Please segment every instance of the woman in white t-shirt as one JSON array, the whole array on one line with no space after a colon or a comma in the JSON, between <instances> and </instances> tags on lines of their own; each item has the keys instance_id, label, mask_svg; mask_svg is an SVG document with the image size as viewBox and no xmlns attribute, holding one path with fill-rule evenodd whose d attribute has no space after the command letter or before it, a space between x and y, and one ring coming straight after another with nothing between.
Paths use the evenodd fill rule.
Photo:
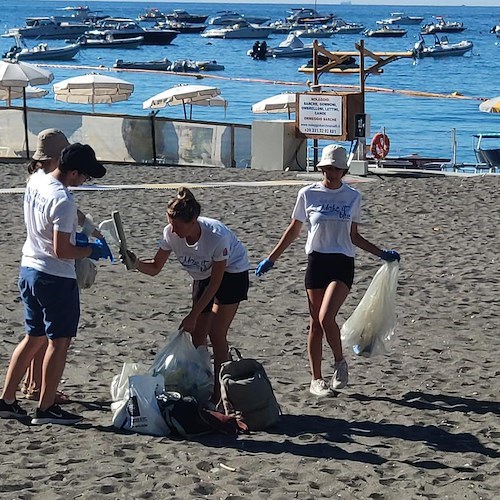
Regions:
<instances>
[{"instance_id":1,"label":"woman in white t-shirt","mask_svg":"<svg viewBox=\"0 0 500 500\"><path fill-rule=\"evenodd\" d=\"M164 229L157 253L152 260L140 260L130 251L129 256L135 268L142 273L154 276L161 272L172 251L182 266L194 280L192 293L193 305L191 311L182 321L180 327L191 334L195 347L206 345L208 335L213 345L215 382L213 401L217 404L219 397L218 374L222 363L228 360L227 332L236 313L240 302L247 299L249 284L248 271L250 267L245 247L232 231L219 221L200 216L201 207L190 190L186 188L180 188L177 195L168 203L167 216L169 223Z\"/></svg>"},{"instance_id":2,"label":"woman in white t-shirt","mask_svg":"<svg viewBox=\"0 0 500 500\"><path fill-rule=\"evenodd\" d=\"M359 192L342 181L349 168L345 149L338 145L332 144L323 149L321 161L316 166L324 173L322 182L306 186L299 191L292 217L292 221L269 256L260 262L255 272L257 276L261 276L272 268L274 263L298 236L304 223L308 226L308 232L305 250L308 257L308 263L305 280L310 314L310 326L308 338L308 353L312 376L310 391L315 396L326 396L331 394L332 390L344 388L348 382L348 367L343 355L339 327L336 321L336 315L347 297L353 282L355 246L387 261L399 260L399 254L391 250L382 250L361 236L358 231L358 224L360 220L361 196ZM323 378L321 368L323 335L331 348L335 359L333 376L330 385Z\"/></svg>"}]
</instances>

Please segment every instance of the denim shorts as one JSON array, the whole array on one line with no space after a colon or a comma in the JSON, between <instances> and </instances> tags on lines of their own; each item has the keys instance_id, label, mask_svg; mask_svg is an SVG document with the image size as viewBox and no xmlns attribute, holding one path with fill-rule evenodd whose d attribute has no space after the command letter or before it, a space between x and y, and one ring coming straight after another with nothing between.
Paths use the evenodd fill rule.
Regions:
<instances>
[{"instance_id":1,"label":"denim shorts","mask_svg":"<svg viewBox=\"0 0 500 500\"><path fill-rule=\"evenodd\" d=\"M80 314L79 293L76 279L53 276L28 267L21 267L18 284L24 307L24 314L26 331L29 336L46 336L50 339L76 337Z\"/></svg>"},{"instance_id":2,"label":"denim shorts","mask_svg":"<svg viewBox=\"0 0 500 500\"><path fill-rule=\"evenodd\" d=\"M248 299L249 281L248 271L238 273L231 273L225 272L221 284L214 297L203 311L203 313L210 312L215 299L217 299L217 303L224 305L235 304ZM195 280L193 284L193 298L195 301L199 299L210 282L210 277L203 280Z\"/></svg>"}]
</instances>

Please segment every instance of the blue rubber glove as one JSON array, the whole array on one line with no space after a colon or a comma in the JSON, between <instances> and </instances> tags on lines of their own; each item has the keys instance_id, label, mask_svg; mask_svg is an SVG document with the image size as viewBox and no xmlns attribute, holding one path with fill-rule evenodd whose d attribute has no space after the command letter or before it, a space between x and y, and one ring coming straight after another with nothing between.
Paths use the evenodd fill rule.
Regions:
<instances>
[{"instance_id":1,"label":"blue rubber glove","mask_svg":"<svg viewBox=\"0 0 500 500\"><path fill-rule=\"evenodd\" d=\"M268 257L260 262L255 270L255 275L259 277L266 273L267 272L274 266L274 262L272 262Z\"/></svg>"},{"instance_id":2,"label":"blue rubber glove","mask_svg":"<svg viewBox=\"0 0 500 500\"><path fill-rule=\"evenodd\" d=\"M399 262L400 260L400 256L398 252L394 250L383 250L383 251L380 257L383 260L390 262L392 262L396 260Z\"/></svg>"},{"instance_id":3,"label":"blue rubber glove","mask_svg":"<svg viewBox=\"0 0 500 500\"><path fill-rule=\"evenodd\" d=\"M102 240L98 240L94 243L89 243L88 246L92 249L92 253L88 257L93 260L98 260L102 258L109 258L112 262L113 258L110 249L106 242Z\"/></svg>"},{"instance_id":4,"label":"blue rubber glove","mask_svg":"<svg viewBox=\"0 0 500 500\"><path fill-rule=\"evenodd\" d=\"M80 233L76 233L76 239L75 243L77 247L85 247L89 245L89 243L87 235L82 232Z\"/></svg>"}]
</instances>

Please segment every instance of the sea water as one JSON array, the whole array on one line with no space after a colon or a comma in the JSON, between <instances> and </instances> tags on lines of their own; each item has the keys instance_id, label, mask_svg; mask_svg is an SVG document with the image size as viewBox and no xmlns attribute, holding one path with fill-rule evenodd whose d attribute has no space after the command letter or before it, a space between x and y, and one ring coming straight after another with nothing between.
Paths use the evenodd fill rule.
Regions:
<instances>
[{"instance_id":1,"label":"sea water","mask_svg":"<svg viewBox=\"0 0 500 500\"><path fill-rule=\"evenodd\" d=\"M217 86L228 103L227 109L196 107L192 119L249 124L254 120L286 118L286 115L253 115L251 109L253 103L285 91L305 91L312 75L298 72L298 67L308 59L284 58L256 61L245 54L256 40L232 40L206 39L197 34L181 34L168 46L143 46L134 50L112 49L83 49L73 61L53 62L54 82L93 71L107 73L135 84L135 90L128 102L96 106L96 112L143 116L150 112L142 108L142 103L150 97L177 84L194 83ZM500 19L500 7L464 7L400 6L396 9L407 14L424 16L424 23L435 21L432 16L441 15L447 20L463 22L468 29L462 33L447 35L451 43L470 39L475 45L471 55L438 59L426 58L415 63L412 59L402 59L384 67L381 75L368 77L365 85L397 90L422 91L449 95L455 93L477 98L490 98L500 94L500 39L488 32ZM366 97L366 111L371 117L371 136L384 129L391 140L391 155L406 155L416 153L424 156L451 158L451 130L455 127L458 143L458 162L474 162L473 134L481 132L500 132L500 115L479 112L479 99L413 97L396 93L368 93ZM166 57L172 61L179 59L214 60L226 67L224 71L207 73L203 81L181 74L172 75L109 71L116 59L139 61L158 60ZM312 5L263 4L167 3L154 4L164 13L182 7L189 12L211 15L220 10L233 10L246 15L267 15L272 20L283 19L291 7L308 7ZM0 31L24 25L25 17L62 14L60 9L72 3L56 1L31 1L20 5L17 0L3 0ZM345 20L362 23L368 28L375 28L377 20L388 18L395 7L356 5L323 5L318 1L316 8L322 14L332 13ZM384 39L365 38L365 47L373 51L404 51L412 49L418 38L419 26L406 26L408 33L405 37ZM97 2L88 2L91 9L110 16L135 18L153 4L137 2ZM29 107L90 112L89 106L56 102L51 91L47 97L29 100ZM355 50L354 44L363 36L359 35L337 35L321 40L328 50ZM359 85L359 75L324 74L319 78L322 84ZM161 116L183 118L182 106L161 109ZM268 46L276 46L286 35L273 34L267 40ZM4 53L12 44L12 38L0 38L0 50ZM55 47L63 44L63 40L53 40L48 45ZM33 40L25 40L29 46L38 43Z\"/></svg>"}]
</instances>

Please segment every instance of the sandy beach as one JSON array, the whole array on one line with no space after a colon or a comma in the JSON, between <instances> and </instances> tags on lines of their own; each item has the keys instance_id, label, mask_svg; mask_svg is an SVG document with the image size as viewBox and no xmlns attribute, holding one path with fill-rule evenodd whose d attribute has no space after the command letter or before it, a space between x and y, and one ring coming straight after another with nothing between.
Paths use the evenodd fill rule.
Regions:
<instances>
[{"instance_id":1,"label":"sandy beach","mask_svg":"<svg viewBox=\"0 0 500 500\"><path fill-rule=\"evenodd\" d=\"M2 459L0 463L0 499L135 499L139 498L278 499L342 498L347 499L496 499L500 490L500 340L498 335L500 283L498 215L499 177L393 178L371 176L372 181L356 183L364 199L362 234L382 247L398 249L402 256L397 301L398 326L387 356L364 359L346 351L351 383L338 397L319 400L308 394L310 378L306 352L308 314L303 282L306 259L304 252L305 231L264 279L252 278L249 300L242 304L228 336L230 343L265 365L284 415L279 427L234 438L214 434L190 441L123 433L111 427L109 384L126 360L151 364L155 353L165 344L191 306L188 275L172 260L156 278L126 271L122 264L100 263L96 284L81 294L82 314L78 336L72 345L61 388L75 400L67 408L84 416L84 422L73 427L33 426L14 420L0 420ZM218 218L234 230L247 247L253 265L267 255L288 223L299 185L285 183L268 186L226 184L193 189L205 215ZM76 191L77 206L98 221L109 218L113 209L121 212L130 248L142 257L153 256L164 224L166 204L175 189ZM0 348L0 384L4 379L11 352L25 331L17 289L18 266L25 236L21 193L0 193L0 213L4 228L0 240L0 278L2 341ZM247 182L262 180L298 181L294 173L242 170L109 165L102 184L206 183ZM343 321L353 312L381 262L360 250L353 289L340 314ZM23 188L27 177L24 164L1 164L1 188ZM324 375L331 375L330 352L325 348ZM31 413L36 403L20 399L20 403Z\"/></svg>"}]
</instances>

